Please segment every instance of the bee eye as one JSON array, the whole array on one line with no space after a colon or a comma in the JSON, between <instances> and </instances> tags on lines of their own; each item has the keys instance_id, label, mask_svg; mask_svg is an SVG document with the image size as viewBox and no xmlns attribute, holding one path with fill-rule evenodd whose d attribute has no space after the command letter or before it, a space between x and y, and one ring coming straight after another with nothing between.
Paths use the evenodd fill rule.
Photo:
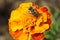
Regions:
<instances>
[{"instance_id":1,"label":"bee eye","mask_svg":"<svg viewBox=\"0 0 60 40\"><path fill-rule=\"evenodd\" d=\"M31 7L28 9L32 12L34 12L34 9Z\"/></svg>"},{"instance_id":2,"label":"bee eye","mask_svg":"<svg viewBox=\"0 0 60 40\"><path fill-rule=\"evenodd\" d=\"M38 17L38 12L34 9L31 7L28 9L32 12L30 13L36 17Z\"/></svg>"}]
</instances>

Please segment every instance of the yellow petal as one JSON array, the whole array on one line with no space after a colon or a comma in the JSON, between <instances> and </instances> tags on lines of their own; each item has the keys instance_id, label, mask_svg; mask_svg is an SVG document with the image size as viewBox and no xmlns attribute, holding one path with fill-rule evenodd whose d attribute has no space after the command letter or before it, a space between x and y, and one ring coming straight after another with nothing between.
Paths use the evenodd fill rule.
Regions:
<instances>
[{"instance_id":1,"label":"yellow petal","mask_svg":"<svg viewBox=\"0 0 60 40\"><path fill-rule=\"evenodd\" d=\"M44 28L44 30L45 30L49 29L49 25L48 24L44 24L44 25L40 27Z\"/></svg>"},{"instance_id":2,"label":"yellow petal","mask_svg":"<svg viewBox=\"0 0 60 40\"><path fill-rule=\"evenodd\" d=\"M37 26L35 28L35 32L38 33L43 33L45 31L44 28Z\"/></svg>"}]
</instances>

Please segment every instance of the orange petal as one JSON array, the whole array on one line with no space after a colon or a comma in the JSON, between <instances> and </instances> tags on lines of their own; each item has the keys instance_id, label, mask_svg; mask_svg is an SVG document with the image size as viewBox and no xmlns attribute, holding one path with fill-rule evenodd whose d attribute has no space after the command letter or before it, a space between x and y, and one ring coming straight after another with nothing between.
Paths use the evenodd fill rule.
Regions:
<instances>
[{"instance_id":1,"label":"orange petal","mask_svg":"<svg viewBox=\"0 0 60 40\"><path fill-rule=\"evenodd\" d=\"M45 7L43 7L40 9L44 12L48 11L49 10Z\"/></svg>"},{"instance_id":2,"label":"orange petal","mask_svg":"<svg viewBox=\"0 0 60 40\"><path fill-rule=\"evenodd\" d=\"M32 39L35 40L42 40L44 38L44 34L42 33L34 33L36 34L32 34Z\"/></svg>"},{"instance_id":3,"label":"orange petal","mask_svg":"<svg viewBox=\"0 0 60 40\"><path fill-rule=\"evenodd\" d=\"M46 21L45 23L50 25L52 22L52 20L51 19L47 19L47 23Z\"/></svg>"},{"instance_id":4,"label":"orange petal","mask_svg":"<svg viewBox=\"0 0 60 40\"><path fill-rule=\"evenodd\" d=\"M51 14L52 15L50 12L46 12L47 16L47 18L51 18Z\"/></svg>"},{"instance_id":5,"label":"orange petal","mask_svg":"<svg viewBox=\"0 0 60 40\"><path fill-rule=\"evenodd\" d=\"M20 30L16 30L16 31L9 30L10 33L14 39L19 37L22 33L24 31Z\"/></svg>"}]
</instances>

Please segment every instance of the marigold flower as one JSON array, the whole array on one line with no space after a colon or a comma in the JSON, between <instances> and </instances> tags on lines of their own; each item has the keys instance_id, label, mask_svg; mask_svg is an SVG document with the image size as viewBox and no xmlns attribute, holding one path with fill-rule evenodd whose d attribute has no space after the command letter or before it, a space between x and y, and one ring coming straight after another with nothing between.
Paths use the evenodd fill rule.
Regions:
<instances>
[{"instance_id":1,"label":"marigold flower","mask_svg":"<svg viewBox=\"0 0 60 40\"><path fill-rule=\"evenodd\" d=\"M50 18L51 14L47 11L49 10L45 7L38 7L38 6L33 4L31 2L25 3L20 4L20 6L11 12L11 16L10 17L8 25L9 23L9 31L12 36L15 40L30 40L31 37L33 40L43 40L44 36L44 32L49 29L50 29L50 26L52 22L51 20L51 16Z\"/></svg>"}]
</instances>

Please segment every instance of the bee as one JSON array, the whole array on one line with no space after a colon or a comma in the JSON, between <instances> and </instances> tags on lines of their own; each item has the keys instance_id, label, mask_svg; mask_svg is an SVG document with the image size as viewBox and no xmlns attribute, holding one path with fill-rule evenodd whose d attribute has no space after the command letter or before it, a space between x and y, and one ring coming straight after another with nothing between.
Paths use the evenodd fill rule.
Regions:
<instances>
[{"instance_id":1,"label":"bee","mask_svg":"<svg viewBox=\"0 0 60 40\"><path fill-rule=\"evenodd\" d=\"M36 17L38 17L38 13L34 8L30 7L29 10L32 12L30 13Z\"/></svg>"}]
</instances>

